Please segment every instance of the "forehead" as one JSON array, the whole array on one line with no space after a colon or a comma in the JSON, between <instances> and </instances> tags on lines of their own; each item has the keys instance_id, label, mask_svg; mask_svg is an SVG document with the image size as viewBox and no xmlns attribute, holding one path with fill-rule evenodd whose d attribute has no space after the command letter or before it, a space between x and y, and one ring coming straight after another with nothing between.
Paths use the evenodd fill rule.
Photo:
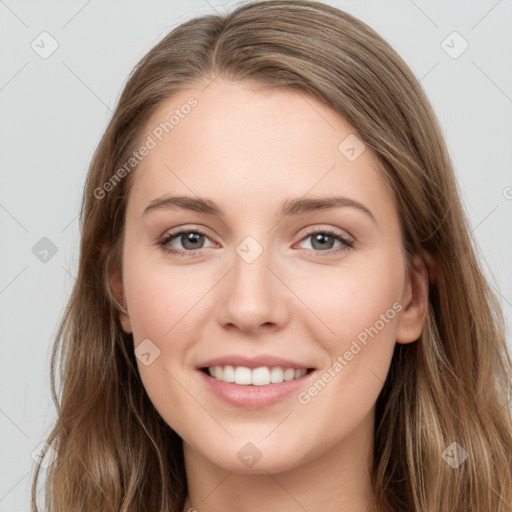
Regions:
<instances>
[{"instance_id":1,"label":"forehead","mask_svg":"<svg viewBox=\"0 0 512 512\"><path fill-rule=\"evenodd\" d=\"M340 115L322 103L300 91L288 89L263 90L254 84L227 81L218 77L213 82L182 90L161 104L144 129L142 139L153 142L152 147L136 168L130 201L140 214L149 201L165 193L182 193L224 199L234 206L250 208L270 206L288 197L334 193L356 196L359 200L374 203L391 203L393 199L374 152L362 143L352 126Z\"/></svg>"}]
</instances>

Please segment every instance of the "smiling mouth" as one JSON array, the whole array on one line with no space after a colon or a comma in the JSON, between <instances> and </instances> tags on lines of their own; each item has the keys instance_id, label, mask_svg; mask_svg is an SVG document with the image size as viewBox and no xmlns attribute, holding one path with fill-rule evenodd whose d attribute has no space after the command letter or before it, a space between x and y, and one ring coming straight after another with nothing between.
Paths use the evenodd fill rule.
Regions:
<instances>
[{"instance_id":1,"label":"smiling mouth","mask_svg":"<svg viewBox=\"0 0 512 512\"><path fill-rule=\"evenodd\" d=\"M264 386L272 384L278 384L289 381L297 380L314 371L314 368L299 368L301 369L278 367L266 367L250 368L241 366L223 365L225 366L206 367L199 369L204 373L213 379L224 382L248 386Z\"/></svg>"}]
</instances>

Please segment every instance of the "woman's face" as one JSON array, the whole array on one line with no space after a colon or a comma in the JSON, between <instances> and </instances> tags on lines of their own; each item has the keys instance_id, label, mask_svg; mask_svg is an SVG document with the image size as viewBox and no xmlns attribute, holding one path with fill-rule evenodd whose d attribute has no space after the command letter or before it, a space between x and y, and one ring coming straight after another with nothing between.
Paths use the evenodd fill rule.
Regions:
<instances>
[{"instance_id":1,"label":"woman's face","mask_svg":"<svg viewBox=\"0 0 512 512\"><path fill-rule=\"evenodd\" d=\"M133 333L139 371L149 397L164 420L183 438L186 452L225 469L238 472L283 471L311 461L324 454L358 450L372 432L374 405L385 380L396 341L404 343L416 340L423 326L424 306L413 280L407 278L397 209L374 154L354 134L353 128L333 111L309 96L290 90L259 91L248 84L217 79L207 87L188 88L164 103L149 123L143 137L145 145L128 200L122 262L122 282L129 316L122 316L123 329ZM118 273L111 282L123 301Z\"/></svg>"}]
</instances>

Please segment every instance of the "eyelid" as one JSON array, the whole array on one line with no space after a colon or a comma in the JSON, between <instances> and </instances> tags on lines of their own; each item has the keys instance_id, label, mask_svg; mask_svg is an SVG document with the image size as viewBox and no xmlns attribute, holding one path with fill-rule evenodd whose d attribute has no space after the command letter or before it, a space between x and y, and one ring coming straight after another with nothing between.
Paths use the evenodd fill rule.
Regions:
<instances>
[{"instance_id":1,"label":"eyelid","mask_svg":"<svg viewBox=\"0 0 512 512\"><path fill-rule=\"evenodd\" d=\"M351 241L351 242L355 242L355 238L346 231L336 227L317 225L319 224L315 224L305 228L307 233L301 238L301 242L304 238L304 237L318 232L327 233L334 235L339 236Z\"/></svg>"},{"instance_id":2,"label":"eyelid","mask_svg":"<svg viewBox=\"0 0 512 512\"><path fill-rule=\"evenodd\" d=\"M186 233L192 232L196 232L212 240L212 238L208 233L209 230L197 224L193 224L191 225L186 225L173 228L166 230L160 239L167 239L176 235Z\"/></svg>"}]
</instances>

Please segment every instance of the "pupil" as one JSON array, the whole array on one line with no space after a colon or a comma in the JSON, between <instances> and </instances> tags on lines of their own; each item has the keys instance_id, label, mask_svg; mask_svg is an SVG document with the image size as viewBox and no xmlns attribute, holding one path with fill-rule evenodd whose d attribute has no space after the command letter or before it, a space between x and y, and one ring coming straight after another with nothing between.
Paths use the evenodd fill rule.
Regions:
<instances>
[{"instance_id":1,"label":"pupil","mask_svg":"<svg viewBox=\"0 0 512 512\"><path fill-rule=\"evenodd\" d=\"M189 233L185 238L185 240L183 244L183 247L190 249L196 249L197 247L197 241L202 242L203 237L205 236L197 233ZM189 247L188 244L192 244Z\"/></svg>"},{"instance_id":2,"label":"pupil","mask_svg":"<svg viewBox=\"0 0 512 512\"><path fill-rule=\"evenodd\" d=\"M327 249L332 248L332 242L331 244L325 243L326 239L331 239L331 241L335 240L329 235L321 234L317 234L313 239L313 247L322 249L329 248ZM316 243L318 242L320 243L319 247L315 247L315 243ZM329 247L325 246L329 245Z\"/></svg>"}]
</instances>

